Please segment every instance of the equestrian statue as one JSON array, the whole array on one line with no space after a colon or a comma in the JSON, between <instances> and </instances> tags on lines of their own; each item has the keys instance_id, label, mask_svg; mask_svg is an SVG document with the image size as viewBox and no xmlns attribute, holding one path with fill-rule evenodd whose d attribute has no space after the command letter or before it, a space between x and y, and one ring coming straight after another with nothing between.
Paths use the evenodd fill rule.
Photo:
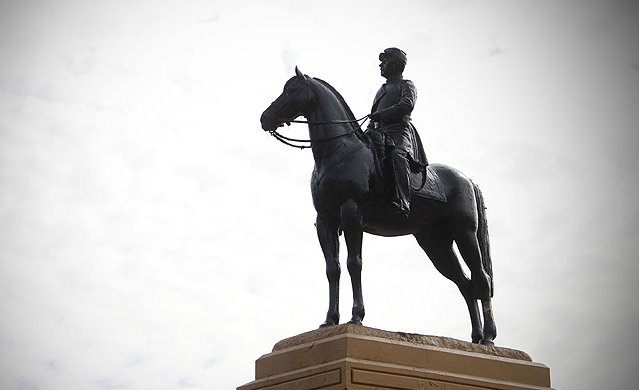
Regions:
<instances>
[{"instance_id":1,"label":"equestrian statue","mask_svg":"<svg viewBox=\"0 0 639 390\"><path fill-rule=\"evenodd\" d=\"M311 149L315 163L311 179L312 199L317 213L316 224L317 234L325 260L329 289L329 304L325 322L320 327L339 324L339 281L341 270L339 259L339 235L343 232L347 250L347 268L351 278L353 296L352 317L349 323L361 324L365 314L361 281L363 232L390 237L412 234L440 273L456 284L466 302L470 314L472 342L492 346L497 333L491 303L493 295L493 276L484 203L481 191L470 179L454 168L441 164L428 164L421 142L410 117L416 98L416 89L412 82L403 78L402 73L406 64L406 54L398 48L390 48L379 54L381 74L387 81L376 94L370 115L357 120L341 95L325 81L305 75L296 67L296 75L286 82L283 92L261 115L261 126L284 144ZM277 128L292 122L308 123L309 140L285 137L278 132ZM465 273L453 248L455 243L471 274L469 278ZM368 118L370 122L365 132L361 130L360 123ZM480 314L478 300L483 307ZM305 121L295 119L304 116Z\"/></svg>"}]
</instances>

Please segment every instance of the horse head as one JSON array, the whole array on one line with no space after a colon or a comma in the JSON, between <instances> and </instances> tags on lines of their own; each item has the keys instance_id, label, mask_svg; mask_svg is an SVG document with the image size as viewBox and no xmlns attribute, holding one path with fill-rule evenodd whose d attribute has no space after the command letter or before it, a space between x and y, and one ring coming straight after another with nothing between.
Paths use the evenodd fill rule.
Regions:
<instances>
[{"instance_id":1,"label":"horse head","mask_svg":"<svg viewBox=\"0 0 639 390\"><path fill-rule=\"evenodd\" d=\"M311 86L311 79L305 75L296 67L295 69L296 75L287 81L285 85L282 93L263 113L261 117L261 124L264 131L272 131L278 128L300 116L306 114L314 102L314 95Z\"/></svg>"}]
</instances>

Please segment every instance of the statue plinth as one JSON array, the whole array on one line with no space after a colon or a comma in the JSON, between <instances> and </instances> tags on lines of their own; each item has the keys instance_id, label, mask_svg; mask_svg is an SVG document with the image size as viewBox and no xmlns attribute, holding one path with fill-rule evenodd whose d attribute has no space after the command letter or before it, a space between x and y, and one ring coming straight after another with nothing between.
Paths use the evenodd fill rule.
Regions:
<instances>
[{"instance_id":1,"label":"statue plinth","mask_svg":"<svg viewBox=\"0 0 639 390\"><path fill-rule=\"evenodd\" d=\"M256 362L255 380L238 388L238 390L303 390L320 389L349 390L394 389L419 390L434 388L453 390L492 389L536 389L550 389L550 369L544 365L535 362L524 352L506 348L482 346L449 338L384 331L366 327L346 324L316 330L280 341L274 347L272 352L262 356Z\"/></svg>"}]
</instances>

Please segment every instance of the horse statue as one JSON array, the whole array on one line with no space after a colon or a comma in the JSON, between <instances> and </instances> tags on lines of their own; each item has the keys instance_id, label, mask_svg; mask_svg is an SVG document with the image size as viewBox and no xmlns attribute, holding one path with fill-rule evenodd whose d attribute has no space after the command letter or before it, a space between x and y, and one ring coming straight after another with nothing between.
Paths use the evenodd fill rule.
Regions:
<instances>
[{"instance_id":1,"label":"horse statue","mask_svg":"<svg viewBox=\"0 0 639 390\"><path fill-rule=\"evenodd\" d=\"M440 273L456 284L466 302L470 314L472 342L493 346L496 332L491 303L493 293L492 270L484 202L479 188L458 170L442 164L430 164L427 169L429 178L437 177L435 185L441 189L442 197L420 196L419 189L413 188L410 214L407 219L392 212L383 188L382 171L372 144L340 94L325 81L305 75L296 67L296 75L286 82L283 92L261 115L262 128L286 143L306 141L310 143L315 163L311 181L313 203L317 213L316 224L318 238L325 259L329 290L329 304L325 322L319 327L337 325L339 321L339 281L341 270L339 260L339 235L343 232L347 250L347 268L351 278L353 296L352 317L349 323L361 324L365 314L361 281L363 232L390 237L412 234ZM275 130L289 122L308 123L310 141L284 137ZM465 273L453 248L454 241L471 274L470 279ZM478 305L478 299L482 303L483 325ZM414 181L424 187L424 178ZM308 121L295 121L300 116L304 116Z\"/></svg>"}]
</instances>

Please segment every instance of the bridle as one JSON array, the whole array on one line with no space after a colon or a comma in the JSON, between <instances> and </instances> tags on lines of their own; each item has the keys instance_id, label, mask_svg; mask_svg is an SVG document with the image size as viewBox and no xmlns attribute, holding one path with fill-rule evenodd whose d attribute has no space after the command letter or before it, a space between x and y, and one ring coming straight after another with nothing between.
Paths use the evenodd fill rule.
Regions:
<instances>
[{"instance_id":1,"label":"bridle","mask_svg":"<svg viewBox=\"0 0 639 390\"><path fill-rule=\"evenodd\" d=\"M269 132L274 138L286 145L289 146L301 149L311 148L313 144L317 144L337 139L351 135L358 131L362 131L361 128L370 115L366 115L360 119L346 120L311 121L301 120L292 120L284 122L288 125L291 123L297 123L313 125L336 124L357 123L357 128L349 132L330 137L322 138L314 140L290 138L279 133L276 129ZM293 143L301 143L301 145L297 145Z\"/></svg>"}]
</instances>

